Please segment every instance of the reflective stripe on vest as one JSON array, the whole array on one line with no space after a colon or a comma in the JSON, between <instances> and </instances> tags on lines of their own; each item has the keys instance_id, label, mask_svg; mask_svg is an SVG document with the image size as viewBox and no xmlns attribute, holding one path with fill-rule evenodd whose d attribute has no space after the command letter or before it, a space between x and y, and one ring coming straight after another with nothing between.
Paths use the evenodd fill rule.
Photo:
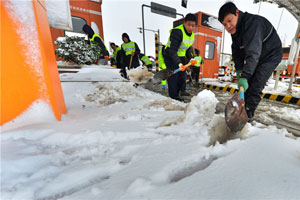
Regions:
<instances>
[{"instance_id":1,"label":"reflective stripe on vest","mask_svg":"<svg viewBox=\"0 0 300 200\"><path fill-rule=\"evenodd\" d=\"M194 42L194 33L191 34L191 36L189 36L185 33L184 26L183 24L180 25L170 30L170 34L171 33L173 29L180 29L182 31L183 37L182 41L179 48L177 52L177 54L179 57L183 57L186 56L186 52L188 48L192 46ZM170 36L168 39L168 43L167 43L165 48L171 47L169 46L171 45Z\"/></svg>"},{"instance_id":2,"label":"reflective stripe on vest","mask_svg":"<svg viewBox=\"0 0 300 200\"><path fill-rule=\"evenodd\" d=\"M113 55L114 53L114 59L117 60L117 54L119 50L120 52L121 48L119 47L117 47L114 52Z\"/></svg>"},{"instance_id":3,"label":"reflective stripe on vest","mask_svg":"<svg viewBox=\"0 0 300 200\"><path fill-rule=\"evenodd\" d=\"M146 64L144 65L147 65L152 64L152 63L149 58L150 57L144 56L140 59Z\"/></svg>"},{"instance_id":4,"label":"reflective stripe on vest","mask_svg":"<svg viewBox=\"0 0 300 200\"><path fill-rule=\"evenodd\" d=\"M166 67L164 59L162 53L162 49L160 49L158 57L158 60L159 64L158 62L160 69L166 69Z\"/></svg>"},{"instance_id":5,"label":"reflective stripe on vest","mask_svg":"<svg viewBox=\"0 0 300 200\"><path fill-rule=\"evenodd\" d=\"M132 40L131 42L125 43L124 43L121 45L123 49L125 52L126 56L129 55L131 55L132 52L135 52L135 44Z\"/></svg>"},{"instance_id":6,"label":"reflective stripe on vest","mask_svg":"<svg viewBox=\"0 0 300 200\"><path fill-rule=\"evenodd\" d=\"M197 64L196 64L193 66L200 67L201 61L202 61L202 57L200 56L194 57L195 60L197 60Z\"/></svg>"}]
</instances>

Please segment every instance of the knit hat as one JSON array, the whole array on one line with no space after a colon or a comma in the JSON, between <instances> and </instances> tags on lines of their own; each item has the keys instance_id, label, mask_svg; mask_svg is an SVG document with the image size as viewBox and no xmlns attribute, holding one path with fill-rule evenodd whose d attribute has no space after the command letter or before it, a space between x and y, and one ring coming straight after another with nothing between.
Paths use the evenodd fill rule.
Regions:
<instances>
[{"instance_id":1,"label":"knit hat","mask_svg":"<svg viewBox=\"0 0 300 200\"><path fill-rule=\"evenodd\" d=\"M130 40L129 35L127 33L123 33L122 36L123 39L125 36L128 40L129 42Z\"/></svg>"}]
</instances>

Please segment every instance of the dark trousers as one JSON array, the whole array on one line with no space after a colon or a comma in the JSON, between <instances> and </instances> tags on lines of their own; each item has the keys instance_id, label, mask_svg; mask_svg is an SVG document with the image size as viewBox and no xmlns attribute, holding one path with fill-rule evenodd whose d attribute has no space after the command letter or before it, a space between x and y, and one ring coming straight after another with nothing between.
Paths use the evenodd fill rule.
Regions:
<instances>
[{"instance_id":1,"label":"dark trousers","mask_svg":"<svg viewBox=\"0 0 300 200\"><path fill-rule=\"evenodd\" d=\"M179 92L181 91L185 91L186 73L185 71L182 72L180 71L171 76L167 79L168 84L168 88L169 96L174 99L179 97ZM170 58L166 57L167 58L164 58L167 68L171 70L174 70L178 68L178 66L176 66Z\"/></svg>"},{"instance_id":2,"label":"dark trousers","mask_svg":"<svg viewBox=\"0 0 300 200\"><path fill-rule=\"evenodd\" d=\"M200 67L192 66L192 79L196 78L195 79L196 83L200 82L199 81L199 79Z\"/></svg>"},{"instance_id":3,"label":"dark trousers","mask_svg":"<svg viewBox=\"0 0 300 200\"><path fill-rule=\"evenodd\" d=\"M256 109L261 100L261 98L262 92L268 80L281 60L281 55L280 58L273 60L268 61L270 62L260 63L262 64L259 63L254 73L248 81L249 87L245 93L245 100L246 108L248 115L253 116Z\"/></svg>"}]
</instances>

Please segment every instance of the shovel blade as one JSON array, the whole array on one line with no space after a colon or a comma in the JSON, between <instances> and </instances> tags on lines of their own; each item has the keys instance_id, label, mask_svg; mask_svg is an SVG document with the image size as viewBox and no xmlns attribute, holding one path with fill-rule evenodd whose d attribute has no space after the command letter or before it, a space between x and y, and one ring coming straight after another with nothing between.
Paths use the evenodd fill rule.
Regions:
<instances>
[{"instance_id":1,"label":"shovel blade","mask_svg":"<svg viewBox=\"0 0 300 200\"><path fill-rule=\"evenodd\" d=\"M245 108L245 103L243 99L241 98L240 97L238 93L236 93L228 102L225 107L225 120L227 125L231 131L232 132L234 133L240 131L245 126L248 121L248 117Z\"/></svg>"},{"instance_id":2,"label":"shovel blade","mask_svg":"<svg viewBox=\"0 0 300 200\"><path fill-rule=\"evenodd\" d=\"M163 70L156 72L153 78L155 81L160 82L160 81L168 79L168 78L174 74L174 72L172 70L164 69Z\"/></svg>"}]
</instances>

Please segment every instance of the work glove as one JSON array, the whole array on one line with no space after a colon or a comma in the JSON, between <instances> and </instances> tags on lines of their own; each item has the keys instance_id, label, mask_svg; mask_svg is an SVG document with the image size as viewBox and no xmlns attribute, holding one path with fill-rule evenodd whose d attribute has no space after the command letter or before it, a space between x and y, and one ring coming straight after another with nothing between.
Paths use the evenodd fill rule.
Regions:
<instances>
[{"instance_id":1,"label":"work glove","mask_svg":"<svg viewBox=\"0 0 300 200\"><path fill-rule=\"evenodd\" d=\"M132 52L131 55L134 56L135 56L135 52Z\"/></svg>"},{"instance_id":2,"label":"work glove","mask_svg":"<svg viewBox=\"0 0 300 200\"><path fill-rule=\"evenodd\" d=\"M236 75L239 81L240 77L241 73L242 73L242 69L236 71Z\"/></svg>"},{"instance_id":3,"label":"work glove","mask_svg":"<svg viewBox=\"0 0 300 200\"><path fill-rule=\"evenodd\" d=\"M105 56L103 57L107 60L110 60L109 56Z\"/></svg>"},{"instance_id":4,"label":"work glove","mask_svg":"<svg viewBox=\"0 0 300 200\"><path fill-rule=\"evenodd\" d=\"M197 60L195 59L191 59L190 62L192 66L196 65L197 64Z\"/></svg>"},{"instance_id":5,"label":"work glove","mask_svg":"<svg viewBox=\"0 0 300 200\"><path fill-rule=\"evenodd\" d=\"M245 93L248 88L248 82L246 78L240 78L238 82L238 88L239 90L241 86L242 88L243 86L244 90Z\"/></svg>"},{"instance_id":6,"label":"work glove","mask_svg":"<svg viewBox=\"0 0 300 200\"><path fill-rule=\"evenodd\" d=\"M181 63L180 62L179 67L180 71L185 71L186 69L186 67Z\"/></svg>"}]
</instances>

